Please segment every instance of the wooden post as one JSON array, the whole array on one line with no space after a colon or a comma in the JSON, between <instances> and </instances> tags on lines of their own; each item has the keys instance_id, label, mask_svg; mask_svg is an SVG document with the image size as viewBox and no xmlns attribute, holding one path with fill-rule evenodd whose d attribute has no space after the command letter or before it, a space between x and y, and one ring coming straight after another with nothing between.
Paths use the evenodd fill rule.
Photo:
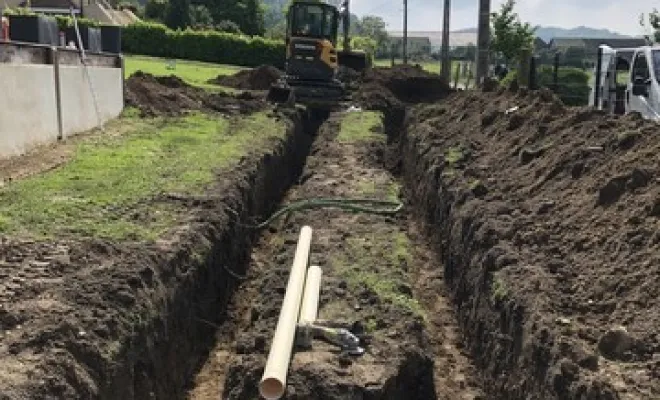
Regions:
<instances>
[{"instance_id":1,"label":"wooden post","mask_svg":"<svg viewBox=\"0 0 660 400\"><path fill-rule=\"evenodd\" d=\"M445 0L444 3L443 31L442 34L442 44L441 57L442 61L441 66L441 75L445 81L449 83L451 79L451 62L449 54L450 26L450 16L451 0Z\"/></svg>"},{"instance_id":2,"label":"wooden post","mask_svg":"<svg viewBox=\"0 0 660 400\"><path fill-rule=\"evenodd\" d=\"M407 28L408 20L408 14L407 16L408 8L408 2L407 0L403 0L404 5L403 36L403 64L407 64L408 62L408 55L407 51L408 39L408 26Z\"/></svg>"},{"instance_id":3,"label":"wooden post","mask_svg":"<svg viewBox=\"0 0 660 400\"><path fill-rule=\"evenodd\" d=\"M478 27L476 73L476 84L479 85L482 81L488 75L489 59L490 33L490 0L479 0L479 14Z\"/></svg>"},{"instance_id":4,"label":"wooden post","mask_svg":"<svg viewBox=\"0 0 660 400\"><path fill-rule=\"evenodd\" d=\"M58 128L58 134L57 139L59 140L63 139L63 118L62 99L61 86L60 65L59 52L56 47L51 47L50 50L52 63L53 67L54 77L56 104L56 108Z\"/></svg>"}]
</instances>

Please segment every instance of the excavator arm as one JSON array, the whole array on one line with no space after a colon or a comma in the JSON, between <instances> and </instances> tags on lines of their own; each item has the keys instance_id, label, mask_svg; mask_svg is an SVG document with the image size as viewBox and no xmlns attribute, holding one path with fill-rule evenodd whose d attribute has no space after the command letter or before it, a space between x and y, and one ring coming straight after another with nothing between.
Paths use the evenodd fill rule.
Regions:
<instances>
[{"instance_id":1,"label":"excavator arm","mask_svg":"<svg viewBox=\"0 0 660 400\"><path fill-rule=\"evenodd\" d=\"M350 1L348 0L343 0L341 7L340 14L342 18L343 36L343 47L345 51L351 51L350 44L350 9L349 5Z\"/></svg>"},{"instance_id":2,"label":"excavator arm","mask_svg":"<svg viewBox=\"0 0 660 400\"><path fill-rule=\"evenodd\" d=\"M368 58L365 52L354 52L351 48L350 21L351 17L350 10L350 0L343 0L341 5L340 14L342 19L343 35L343 50L338 51L338 62L340 67L347 67L360 72L364 71L369 65Z\"/></svg>"}]
</instances>

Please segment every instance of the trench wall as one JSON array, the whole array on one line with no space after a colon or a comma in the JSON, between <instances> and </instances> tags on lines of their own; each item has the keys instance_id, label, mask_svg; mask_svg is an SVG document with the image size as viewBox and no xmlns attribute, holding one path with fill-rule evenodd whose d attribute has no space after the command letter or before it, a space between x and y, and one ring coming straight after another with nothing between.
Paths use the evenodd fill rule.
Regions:
<instances>
[{"instance_id":1,"label":"trench wall","mask_svg":"<svg viewBox=\"0 0 660 400\"><path fill-rule=\"evenodd\" d=\"M121 57L90 55L91 65L87 68L88 74L80 63L78 53L41 46L18 45L3 43L0 46L0 87L4 96L0 99L0 159L23 154L38 146L98 127L99 123L90 85L94 90L100 117L102 123L118 116L123 109L123 71Z\"/></svg>"}]
</instances>

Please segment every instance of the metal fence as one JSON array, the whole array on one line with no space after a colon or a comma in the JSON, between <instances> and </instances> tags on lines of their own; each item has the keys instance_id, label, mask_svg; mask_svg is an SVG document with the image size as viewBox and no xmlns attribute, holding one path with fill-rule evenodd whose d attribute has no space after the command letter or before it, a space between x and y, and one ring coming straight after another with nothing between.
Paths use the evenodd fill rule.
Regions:
<instances>
[{"instance_id":1,"label":"metal fence","mask_svg":"<svg viewBox=\"0 0 660 400\"><path fill-rule=\"evenodd\" d=\"M590 57L586 57L580 62L566 58L562 53L556 53L552 57L542 56L536 54L526 59L511 72L505 71L494 74L505 84L514 79L526 86L533 89L548 88L558 95L566 105L575 106L583 106L589 103L591 88L594 77L593 66L595 62ZM504 77L505 72L508 76Z\"/></svg>"}]
</instances>

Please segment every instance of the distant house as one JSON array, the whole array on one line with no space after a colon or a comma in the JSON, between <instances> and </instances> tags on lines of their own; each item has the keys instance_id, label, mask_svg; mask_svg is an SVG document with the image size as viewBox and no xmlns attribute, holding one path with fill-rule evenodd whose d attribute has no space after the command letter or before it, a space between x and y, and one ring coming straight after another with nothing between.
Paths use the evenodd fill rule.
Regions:
<instances>
[{"instance_id":1,"label":"distant house","mask_svg":"<svg viewBox=\"0 0 660 400\"><path fill-rule=\"evenodd\" d=\"M460 47L467 47L471 45L476 46L477 40L477 34L473 32L450 32L449 39L449 48L454 49ZM442 45L442 31L409 31L409 36L420 37L425 37L429 39L431 43L431 51L434 52L439 51ZM402 31L390 31L389 33L392 38L400 38L404 35Z\"/></svg>"},{"instance_id":2,"label":"distant house","mask_svg":"<svg viewBox=\"0 0 660 400\"><path fill-rule=\"evenodd\" d=\"M408 36L407 41L407 49L408 53L411 57L422 56L428 56L431 54L432 48L430 39L427 37L420 37ZM392 51L395 57L401 57L403 54L403 37L391 37L390 42L392 47Z\"/></svg>"},{"instance_id":3,"label":"distant house","mask_svg":"<svg viewBox=\"0 0 660 400\"><path fill-rule=\"evenodd\" d=\"M70 9L73 8L73 12L77 15L80 15L82 11L80 3L72 0L24 0L18 6L22 8L29 8L35 13L55 15L70 15Z\"/></svg>"},{"instance_id":4,"label":"distant house","mask_svg":"<svg viewBox=\"0 0 660 400\"><path fill-rule=\"evenodd\" d=\"M127 25L140 20L133 12L128 9L114 9L108 0L4 0L0 0L0 10L7 8L29 8L34 12L39 14L56 15L70 15L70 9L73 8L73 12L78 16L97 21L105 24L114 25Z\"/></svg>"},{"instance_id":5,"label":"distant house","mask_svg":"<svg viewBox=\"0 0 660 400\"><path fill-rule=\"evenodd\" d=\"M552 49L559 51L564 51L570 48L581 48L585 50L586 54L592 55L597 53L600 45L607 45L613 48L634 48L647 45L646 39L642 38L561 38L555 38L550 41L549 46Z\"/></svg>"}]
</instances>

